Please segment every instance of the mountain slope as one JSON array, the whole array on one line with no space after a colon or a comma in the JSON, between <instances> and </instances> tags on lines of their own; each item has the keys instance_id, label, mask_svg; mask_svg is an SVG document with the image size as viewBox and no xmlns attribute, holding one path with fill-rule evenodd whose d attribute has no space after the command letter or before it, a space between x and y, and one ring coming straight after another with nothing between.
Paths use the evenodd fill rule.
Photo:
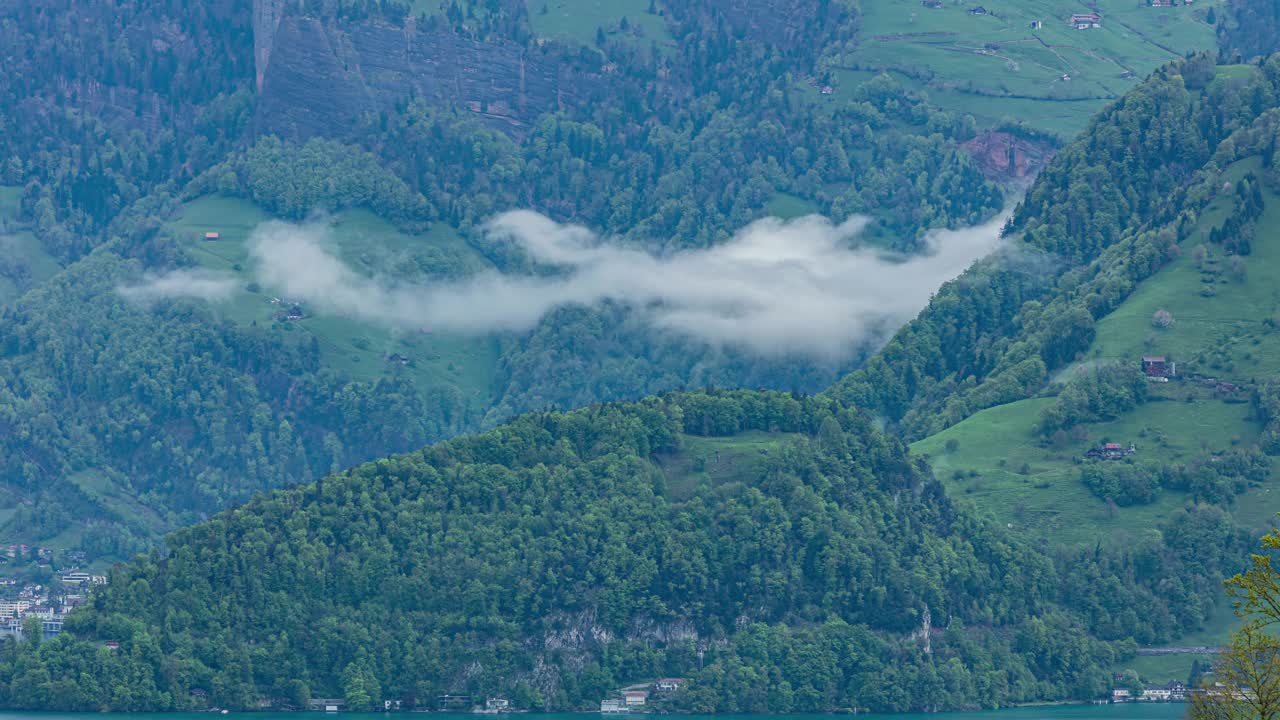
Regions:
<instances>
[{"instance_id":1,"label":"mountain slope","mask_svg":"<svg viewBox=\"0 0 1280 720\"><path fill-rule=\"evenodd\" d=\"M1100 338L1124 356L1125 330L1106 340L1104 318L1137 317L1145 282L1184 274L1198 242L1242 253L1256 220L1272 210L1269 170L1278 144L1280 59L1255 67L1221 66L1199 56L1167 67L1105 114L1036 181L1010 227L1023 241L949 285L873 362L821 397L743 391L682 394L570 412L529 414L496 429L266 495L171 536L165 549L123 566L52 642L4 646L0 662L0 701L11 707L140 710L303 704L311 696L343 696L356 708L390 697L416 704L441 694L506 695L522 708L587 709L619 687L666 675L686 675L688 686L663 701L668 709L718 711L922 710L1097 697L1108 688L1111 668L1143 645L1166 644L1216 618L1219 579L1240 561L1247 545L1225 506L1268 460L1280 393L1263 384L1253 396L1250 421L1240 403L1216 405L1221 422L1255 422L1259 447L1230 448L1196 468L1172 468L1160 480L1193 501L1152 515L1124 543L1082 543L1069 532L1032 537L952 498L897 438L874 429L879 419L911 438L963 431L966 418L1037 406L1040 434L1051 442L1078 426L1130 423L1169 435L1169 453L1195 454L1184 438L1204 431L1190 414L1168 429L1134 413L1155 406L1156 393L1132 363L1091 365L1081 380L1070 370ZM1140 505L1155 476L1120 463L1093 463L1079 481L1120 506ZM1232 280L1206 266L1192 276L1225 295ZM971 448L949 448L958 463Z\"/></svg>"},{"instance_id":2,"label":"mountain slope","mask_svg":"<svg viewBox=\"0 0 1280 720\"><path fill-rule=\"evenodd\" d=\"M1007 233L1019 242L943 288L920 317L907 325L868 366L849 375L830 391L841 401L882 414L912 440L935 433L979 410L1036 394L1056 371L1075 361L1094 339L1096 321L1122 303L1137 284L1176 256L1204 209L1221 188L1220 168L1246 154L1269 155L1280 76L1280 61L1273 57L1260 68L1215 67L1208 57L1201 56L1166 67L1097 118L1090 131L1064 150L1039 178L1013 216Z\"/></svg>"},{"instance_id":3,"label":"mountain slope","mask_svg":"<svg viewBox=\"0 0 1280 720\"><path fill-rule=\"evenodd\" d=\"M223 707L252 707L259 698L299 707L310 697L344 697L357 709L390 697L421 706L439 694L507 695L521 708L589 708L618 687L662 675L686 675L691 683L667 700L669 707L706 711L815 711L855 707L897 711L1007 705L1012 702L1093 696L1107 690L1106 666L1132 652L1131 637L1156 640L1162 628L1194 623L1218 590L1202 576L1219 568L1241 541L1210 508L1171 519L1167 530L1181 543L1047 556L956 507L902 446L826 400L739 392L672 396L636 404L523 417L510 425L263 497L168 538L168 550L119 569L56 640L9 649L0 662L0 701L8 707L135 710ZM1138 562L1160 569L1150 580L1132 579ZM1212 536L1214 553L1194 547Z\"/></svg>"},{"instance_id":4,"label":"mountain slope","mask_svg":"<svg viewBox=\"0 0 1280 720\"><path fill-rule=\"evenodd\" d=\"M926 455L951 495L987 508L1017 533L1055 541L1122 544L1140 538L1171 515L1199 503L1214 504L1230 514L1234 523L1256 535L1271 527L1280 505L1275 416L1276 378L1280 339L1275 330L1280 296L1268 279L1280 268L1280 199L1275 149L1280 138L1280 118L1273 109L1223 143L1188 192L1198 210L1154 232L1180 238L1154 273L1111 285L1112 300L1094 302L1096 317L1088 344L1039 385L1028 385L1030 398L995 404L912 444L913 451ZM1184 678L1194 659L1186 655L1133 664L1152 683ZM1223 641L1234 620L1226 614L1212 620L1197 641L1212 645ZM1101 254L1099 264L1118 266L1143 248L1123 241ZM1143 377L1143 358L1158 357L1175 372L1169 379ZM1090 459L1105 442L1134 450L1113 459Z\"/></svg>"},{"instance_id":5,"label":"mountain slope","mask_svg":"<svg viewBox=\"0 0 1280 720\"><path fill-rule=\"evenodd\" d=\"M1253 456L1260 450L1275 452L1263 399L1277 374L1280 340L1275 331L1280 295L1265 279L1280 267L1280 209L1274 151L1278 121L1268 114L1254 127L1255 140L1239 135L1207 181L1213 193L1172 259L1149 277L1133 285L1127 297L1096 321L1094 339L1075 362L1058 371L1040 396L983 410L912 446L932 456L940 477L948 478L951 491L962 491L1001 513L1001 519L1054 535L1068 529L1081 540L1141 528L1190 499L1230 504L1239 521L1254 529L1267 526L1277 502L1268 497L1280 479L1270 461ZM1078 411L1072 409L1081 390L1115 387L1106 377L1119 371L1140 375L1142 357L1158 356L1177 367L1171 382L1146 382L1135 402ZM1091 463L1079 464L1087 449L1105 441L1139 446L1132 462L1153 480L1141 488L1087 487ZM1249 455L1244 465L1227 462L1240 453Z\"/></svg>"},{"instance_id":6,"label":"mountain slope","mask_svg":"<svg viewBox=\"0 0 1280 720\"><path fill-rule=\"evenodd\" d=\"M889 71L928 93L936 103L953 111L971 113L984 123L1017 122L1067 140L1084 130L1095 113L1139 84L1151 71L1190 52L1209 50L1214 43L1214 22L1226 13L1222 2L1205 2L1163 8L1126 0L1099 0L1066 4L1052 0L1027 0L977 11L977 3L923 3L912 0L883 0L863 4L860 42L830 51L827 66L835 83L850 82L866 71ZM1068 21L1073 14L1100 13L1100 26L1079 30Z\"/></svg>"},{"instance_id":7,"label":"mountain slope","mask_svg":"<svg viewBox=\"0 0 1280 720\"><path fill-rule=\"evenodd\" d=\"M635 33L611 27L600 47L534 37L522 3L429 8L417 19L401 3L305 4L268 1L142 8L130 0L96 0L77 9L87 21L62 29L66 2L0 5L0 54L23 55L22 72L0 76L0 246L10 252L0 264L0 415L7 431L0 439L0 540L77 551L102 567L253 491L306 482L334 469L496 424L520 412L569 407L705 385L819 391L871 348L855 348L843 362L766 358L641 326L624 307L561 307L531 331L469 338L390 333L330 314L280 322L261 287L224 306L186 300L141 307L122 302L116 287L177 269L229 269L251 286L239 246L254 221L332 215L343 254L367 276L438 279L494 268L514 275L542 271L512 249L487 240L480 226L501 211L529 208L654 252L710 247L774 209L789 206L840 218L872 212L877 240L909 252L931 228L978 223L999 209L1003 193L961 147L977 128L886 79L848 90L844 104L816 103L801 88L821 46L852 33L857 18L844 3L829 3L805 42L750 29L733 3L690 3L677 15L650 15L633 27L670 26L683 41L652 56ZM389 62L387 40L409 36L423 53L448 50L448 71L421 92L356 62L364 51ZM607 99L581 104L538 83L549 66L577 68L563 79L609 77ZM355 110L325 96L327 83L359 89ZM501 81L464 83L466 93L451 92L449 77L487 77ZM269 130L300 140L315 133L347 140L280 141ZM219 243L195 242L194 231L226 233ZM301 37L312 30L337 44L320 47ZM509 76L529 60L525 87ZM84 77L85 89L63 83L64 76ZM349 66L326 80L314 70ZM787 4L762 3L771 13L786 14ZM312 51L329 63L298 64ZM483 65L492 53L505 58L500 68Z\"/></svg>"}]
</instances>

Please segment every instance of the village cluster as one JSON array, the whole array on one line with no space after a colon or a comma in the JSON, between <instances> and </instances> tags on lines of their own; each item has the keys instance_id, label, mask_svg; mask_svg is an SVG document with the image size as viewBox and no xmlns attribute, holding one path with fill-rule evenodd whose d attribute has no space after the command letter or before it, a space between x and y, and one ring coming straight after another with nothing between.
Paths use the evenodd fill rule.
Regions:
<instances>
[{"instance_id":1,"label":"village cluster","mask_svg":"<svg viewBox=\"0 0 1280 720\"><path fill-rule=\"evenodd\" d=\"M65 558L71 565L71 569L54 576L54 581L47 583L24 582L12 576L0 576L0 638L26 639L26 633L33 631L32 621L38 621L41 638L47 640L61 632L65 616L72 610L86 601L89 591L95 586L106 585L107 577L89 574L78 569L77 564L85 559L83 553L72 551L65 553ZM0 565L7 565L19 558L35 556L37 567L52 570L53 550L49 548L34 548L23 544L10 546L0 551Z\"/></svg>"},{"instance_id":2,"label":"village cluster","mask_svg":"<svg viewBox=\"0 0 1280 720\"><path fill-rule=\"evenodd\" d=\"M652 711L655 702L680 690L686 682L681 678L663 678L652 682L633 685L620 689L601 702L599 712L606 715L643 713ZM1116 687L1108 700L1114 703L1142 702L1185 702L1191 694L1206 691L1187 687L1184 683L1176 681L1163 685L1139 689ZM504 697L490 697L480 701L469 695L449 694L436 697L432 709L442 712L467 712L475 714L505 714L521 712ZM307 709L316 712L341 712L347 709L343 699L310 699ZM412 709L420 712L426 709L421 707L410 708L401 700L383 700L383 710L389 712L402 711ZM271 700L264 699L259 702L260 709L290 709Z\"/></svg>"},{"instance_id":3,"label":"village cluster","mask_svg":"<svg viewBox=\"0 0 1280 720\"><path fill-rule=\"evenodd\" d=\"M682 678L663 678L653 682L634 685L618 690L616 694L601 701L600 712L606 714L627 714L647 711L651 700L672 694L679 690L685 682ZM436 697L433 706L409 708L403 700L383 700L382 709L387 712L410 710L420 712L430 708L442 712L467 712L475 714L505 714L523 712L504 697L486 697L483 701L466 694L447 694ZM345 700L334 698L314 698L307 703L307 710L317 712L341 712L347 710ZM260 709L293 709L282 701L264 698L258 702Z\"/></svg>"}]
</instances>

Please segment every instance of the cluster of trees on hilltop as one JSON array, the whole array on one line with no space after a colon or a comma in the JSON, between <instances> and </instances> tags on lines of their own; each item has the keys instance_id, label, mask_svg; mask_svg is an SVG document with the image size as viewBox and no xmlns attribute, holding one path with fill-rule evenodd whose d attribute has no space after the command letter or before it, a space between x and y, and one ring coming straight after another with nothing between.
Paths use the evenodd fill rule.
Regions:
<instances>
[{"instance_id":1,"label":"cluster of trees on hilltop","mask_svg":"<svg viewBox=\"0 0 1280 720\"><path fill-rule=\"evenodd\" d=\"M300 707L311 697L344 697L358 710L387 698L427 704L440 694L506 695L524 709L586 709L623 684L664 674L690 678L671 706L696 711L936 710L1097 696L1109 688L1109 668L1141 643L1167 642L1179 628L1196 627L1214 603L1218 578L1243 545L1224 513L1192 507L1170 519L1162 534L1121 549L1035 550L954 505L900 442L875 431L865 417L822 398L741 391L674 395L640 403L525 416L508 425L268 495L170 536L164 549L120 568L53 641L0 645L0 706L131 711L253 707L260 698ZM688 433L733 433L747 430L790 434L747 481L699 482L678 494L652 456L680 454Z\"/></svg>"}]
</instances>

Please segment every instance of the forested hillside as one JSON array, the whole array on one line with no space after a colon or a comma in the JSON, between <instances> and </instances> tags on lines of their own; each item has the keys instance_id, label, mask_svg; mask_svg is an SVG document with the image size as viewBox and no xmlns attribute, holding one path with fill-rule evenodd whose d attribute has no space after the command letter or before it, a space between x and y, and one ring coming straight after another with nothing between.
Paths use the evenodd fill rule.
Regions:
<instances>
[{"instance_id":1,"label":"forested hillside","mask_svg":"<svg viewBox=\"0 0 1280 720\"><path fill-rule=\"evenodd\" d=\"M1220 14L1218 22L1218 32L1221 49L1226 56L1248 59L1280 51L1280 4L1272 0L1233 0L1227 4L1227 12Z\"/></svg>"},{"instance_id":2,"label":"forested hillside","mask_svg":"<svg viewBox=\"0 0 1280 720\"><path fill-rule=\"evenodd\" d=\"M386 697L428 706L438 694L506 695L521 709L586 709L619 686L666 674L690 678L669 707L706 712L790 712L862 707L879 711L938 710L1101 695L1109 687L1107 667L1143 643L1169 640L1174 629L1198 625L1219 591L1212 579L1247 546L1220 511L1200 507L1169 518L1159 539L1116 551L1031 548L956 506L901 443L874 430L864 416L823 399L742 391L687 395L523 417L509 425L259 498L168 538L167 549L118 569L54 641L4 646L0 660L0 704L23 708L141 710L255 707L260 698L279 707L302 707L310 697L344 697L352 709L369 709ZM742 433L768 434L769 444L743 456ZM721 462L752 465L740 478L720 469Z\"/></svg>"},{"instance_id":3,"label":"forested hillside","mask_svg":"<svg viewBox=\"0 0 1280 720\"><path fill-rule=\"evenodd\" d=\"M902 330L876 358L838 383L831 392L846 403L884 414L912 440L936 432L980 409L1032 395L1043 387L1051 373L1078 359L1095 337L1095 321L1117 307L1140 282L1177 255L1203 209L1221 189L1220 168L1247 155L1269 158L1274 150L1275 104L1280 85L1280 62L1274 57L1257 66L1216 66L1206 55L1168 66L1096 118L1088 132L1065 149L1036 182L1012 218L1007 232L1021 240L1013 250L993 257L942 290L923 314Z\"/></svg>"},{"instance_id":4,"label":"forested hillside","mask_svg":"<svg viewBox=\"0 0 1280 720\"><path fill-rule=\"evenodd\" d=\"M931 464L951 496L990 510L1012 533L1043 542L1124 545L1186 508L1214 506L1237 526L1255 532L1274 522L1277 476L1274 414L1277 298L1272 287L1256 280L1274 272L1278 259L1276 157L1280 118L1275 109L1280 68L1274 58L1254 64L1214 66L1202 56L1165 68L1095 121L1090 132L1062 151L1029 192L1009 225L1017 245L951 284L868 365L841 381L831 392L852 405L877 409ZM1125 663L1156 683L1187 677L1192 660L1140 658ZM1223 641L1231 616L1218 614L1196 638L1209 645Z\"/></svg>"},{"instance_id":5,"label":"forested hillside","mask_svg":"<svg viewBox=\"0 0 1280 720\"><path fill-rule=\"evenodd\" d=\"M959 146L979 131L970 118L943 111L884 77L833 106L803 92L820 43L848 37L858 26L854 7L831 2L810 40L724 32L736 17L712 4L650 19L682 41L655 49L615 27L586 43L532 37L529 15L512 8L490 13L468 3L417 22L394 3L344 5L340 10L242 2L167 10L106 1L77 7L81 18L112 18L63 26L71 13L55 2L6 6L0 45L23 55L22 71L4 76L0 157L4 157L0 238L13 252L1 267L4 448L0 509L4 538L122 559L167 531L259 490L312 480L329 471L503 421L517 413L706 385L820 390L871 348L855 348L841 361L763 357L639 327L622 307L573 307L555 311L531 332L472 339L441 334L406 339L324 315L295 323L238 304L230 309L191 299L139 306L114 290L175 268L233 270L255 285L231 244L271 217L299 221L323 211L360 232L369 249L352 255L364 272L407 280L460 277L484 268L516 273L537 270L519 253L485 238L480 226L499 211L528 207L656 252L713 246L762 215L875 213L875 242L907 250L918 249L928 228L975 224L1001 208L1003 192ZM488 53L531 47L583 77L611 76L609 101L564 102L515 124L493 121L500 98L452 101L410 89L387 93L364 113L277 139L274 114L291 86L323 91L323 79L286 80L296 39L272 35L269 63L253 56L251 46L272 19L344 35L407 27ZM192 244L196 231L226 235L223 245ZM226 48L216 65L201 60Z\"/></svg>"},{"instance_id":6,"label":"forested hillside","mask_svg":"<svg viewBox=\"0 0 1280 720\"><path fill-rule=\"evenodd\" d=\"M1250 546L1234 498L1267 488L1280 435L1280 390L1264 381L1277 311L1262 282L1271 249L1259 232L1274 214L1280 59L1216 65L1208 52L1166 64L1100 113L1045 169L1013 212L1003 249L937 291L927 308L875 353L888 327L871 328L835 358L753 350L648 328L624 302L566 304L522 330L473 334L316 309L265 284L257 268L265 226L317 233L357 297L495 272L541 283L564 273L487 225L501 211L534 210L568 234L656 259L729 245L740 227L767 215L869 216L859 249L892 248L906 267L944 229L986 221L1009 200L1008 180L1052 155L1055 140L1039 130L955 111L956 98L893 75L829 65L857 43L869 14L854 2L699 2L579 16L539 3L226 3L209 10L100 1L71 8L52 1L0 8L0 41L24 72L2 78L0 240L21 255L0 265L0 530L8 538L85 551L99 565L132 555L52 639L0 644L0 705L10 708L137 711L304 706L310 698L335 697L366 711L395 698L414 708L444 694L509 698L518 710L591 709L619 687L670 675L690 680L661 707L703 712L937 711L1100 696L1138 647L1171 643L1220 617L1219 578L1236 569ZM1149 307L1151 287L1188 284L1199 298L1251 308L1247 333L1187 340L1189 304ZM1158 466L1068 460L1126 421L1168 454ZM1093 514L1042 522L1027 494L1069 484L1083 489L1124 534L1091 534ZM1150 385L1131 356L1149 350L1216 375L1199 395ZM1214 427L1133 417L1156 400L1205 411ZM56 567L16 552L15 571L49 579ZM415 63L442 47L452 54L428 72ZM1140 350L1129 317L1154 333ZM1005 503L983 509L959 494ZM1178 26L1208 31L1198 14Z\"/></svg>"}]
</instances>

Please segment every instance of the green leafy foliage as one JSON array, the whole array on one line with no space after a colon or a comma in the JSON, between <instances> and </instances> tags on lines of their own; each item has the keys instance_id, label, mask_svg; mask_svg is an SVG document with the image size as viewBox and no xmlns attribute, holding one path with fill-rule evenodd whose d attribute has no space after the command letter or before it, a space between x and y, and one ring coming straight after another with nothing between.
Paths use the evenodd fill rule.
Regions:
<instances>
[{"instance_id":1,"label":"green leafy foliage","mask_svg":"<svg viewBox=\"0 0 1280 720\"><path fill-rule=\"evenodd\" d=\"M1036 550L956 506L900 443L875 431L867 420L824 399L742 391L675 395L634 404L530 415L488 433L463 438L268 495L170 536L166 549L121 568L57 639L38 645L6 645L0 658L0 702L20 708L195 709L203 695L220 707L247 707L259 697L343 697L362 706L382 695L422 704L442 693L506 694L543 709L590 708L611 689L638 679L679 673L692 679L673 707L703 711L816 711L855 706L890 711L1003 705L1034 699L1089 697L1106 690L1108 664L1177 628L1198 623L1218 589L1208 578L1240 543L1225 516L1210 508L1191 508L1168 520L1169 545L1152 539L1122 551ZM667 475L650 457L681 453L692 432L718 435L747 430L793 434L747 481L703 482L680 499L669 492Z\"/></svg>"},{"instance_id":2,"label":"green leafy foliage","mask_svg":"<svg viewBox=\"0 0 1280 720\"><path fill-rule=\"evenodd\" d=\"M1146 399L1148 388L1148 381L1135 362L1121 365L1112 365L1091 370L1084 369L1061 390L1055 403L1044 410L1041 417L1041 432L1047 436L1059 430L1068 430L1078 424L1114 419L1131 410Z\"/></svg>"}]
</instances>

